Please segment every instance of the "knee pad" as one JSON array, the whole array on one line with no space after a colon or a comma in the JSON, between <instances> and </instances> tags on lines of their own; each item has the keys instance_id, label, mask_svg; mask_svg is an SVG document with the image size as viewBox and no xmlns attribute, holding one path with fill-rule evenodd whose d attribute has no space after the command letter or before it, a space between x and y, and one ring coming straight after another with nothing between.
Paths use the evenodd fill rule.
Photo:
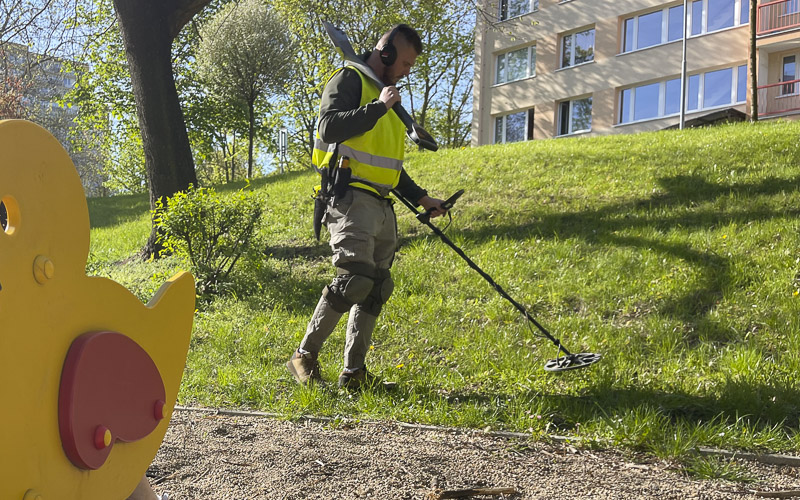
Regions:
<instances>
[{"instance_id":1,"label":"knee pad","mask_svg":"<svg viewBox=\"0 0 800 500\"><path fill-rule=\"evenodd\" d=\"M348 274L346 275L339 275L335 277L330 285L323 291L323 295L333 308L335 310L342 313L346 312L355 304L363 302L369 295L374 286L375 280L367 276L355 274Z\"/></svg>"},{"instance_id":2,"label":"knee pad","mask_svg":"<svg viewBox=\"0 0 800 500\"><path fill-rule=\"evenodd\" d=\"M392 294L394 287L393 279L389 276L384 276L386 277L376 279L373 286L368 295L362 304L366 311L374 316L378 316L382 309L383 304L387 302Z\"/></svg>"},{"instance_id":3,"label":"knee pad","mask_svg":"<svg viewBox=\"0 0 800 500\"><path fill-rule=\"evenodd\" d=\"M381 303L384 304L388 301L393 292L394 288L394 283L391 277L386 277L378 286L379 290L379 295ZM378 284L376 281L376 286Z\"/></svg>"}]
</instances>

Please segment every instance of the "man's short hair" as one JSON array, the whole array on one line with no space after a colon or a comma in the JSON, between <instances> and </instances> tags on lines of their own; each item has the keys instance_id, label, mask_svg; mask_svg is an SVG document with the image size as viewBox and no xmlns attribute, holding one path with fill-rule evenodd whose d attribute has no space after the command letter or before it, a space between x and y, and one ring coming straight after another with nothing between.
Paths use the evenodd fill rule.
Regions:
<instances>
[{"instance_id":1,"label":"man's short hair","mask_svg":"<svg viewBox=\"0 0 800 500\"><path fill-rule=\"evenodd\" d=\"M396 34L400 34L415 50L418 56L423 52L423 47L421 39L417 31L413 28L406 24L398 24L391 29L396 30Z\"/></svg>"}]
</instances>

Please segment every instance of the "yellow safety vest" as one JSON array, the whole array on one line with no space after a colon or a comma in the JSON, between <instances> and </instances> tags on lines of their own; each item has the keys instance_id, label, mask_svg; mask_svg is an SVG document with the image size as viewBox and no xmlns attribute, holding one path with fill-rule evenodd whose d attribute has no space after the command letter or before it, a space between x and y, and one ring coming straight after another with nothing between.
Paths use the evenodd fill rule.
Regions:
<instances>
[{"instance_id":1,"label":"yellow safety vest","mask_svg":"<svg viewBox=\"0 0 800 500\"><path fill-rule=\"evenodd\" d=\"M351 179L350 186L368 190L386 198L390 190L397 186L403 164L405 148L405 126L392 109L383 115L371 130L340 143L338 149L338 157L349 156L349 166L351 170ZM312 164L318 169L327 168L337 145L323 142L317 129L312 159ZM379 97L380 93L374 83L354 67L350 67L360 76L362 84L360 106L363 106Z\"/></svg>"}]
</instances>

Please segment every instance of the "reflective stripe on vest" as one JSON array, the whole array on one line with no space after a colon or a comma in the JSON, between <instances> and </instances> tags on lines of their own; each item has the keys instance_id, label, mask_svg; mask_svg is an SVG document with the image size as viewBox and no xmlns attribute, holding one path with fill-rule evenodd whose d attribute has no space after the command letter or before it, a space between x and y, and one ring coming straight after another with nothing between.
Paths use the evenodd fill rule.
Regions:
<instances>
[{"instance_id":1,"label":"reflective stripe on vest","mask_svg":"<svg viewBox=\"0 0 800 500\"><path fill-rule=\"evenodd\" d=\"M397 186L402 168L405 148L405 127L393 110L389 110L376 124L371 130L342 142L339 146L338 155L350 157L351 186L366 189L384 197L388 196L390 190ZM324 143L317 132L312 157L312 164L318 169L328 167L335 145ZM363 106L379 97L379 91L371 81L355 68L350 67L361 77L362 87L360 105Z\"/></svg>"}]
</instances>

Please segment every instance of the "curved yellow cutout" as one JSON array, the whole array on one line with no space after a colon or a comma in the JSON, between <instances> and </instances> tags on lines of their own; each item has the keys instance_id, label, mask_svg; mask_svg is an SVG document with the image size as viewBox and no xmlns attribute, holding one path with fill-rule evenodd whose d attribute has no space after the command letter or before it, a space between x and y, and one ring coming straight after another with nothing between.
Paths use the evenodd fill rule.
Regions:
<instances>
[{"instance_id":1,"label":"curved yellow cutout","mask_svg":"<svg viewBox=\"0 0 800 500\"><path fill-rule=\"evenodd\" d=\"M0 197L9 215L6 229L0 232L0 405L0 467L4 478L0 483L0 500L123 500L133 491L160 447L174 405L186 358L193 317L195 295L193 277L182 272L165 282L147 306L114 280L85 276L89 244L88 210L80 179L67 153L50 133L38 126L23 120L0 121ZM65 358L72 341L86 332L113 331L122 333L142 347L154 362L163 381L166 394L163 419L151 434L135 442L116 443L104 465L96 470L80 470L69 461L60 442L58 414L59 384Z\"/></svg>"}]
</instances>

